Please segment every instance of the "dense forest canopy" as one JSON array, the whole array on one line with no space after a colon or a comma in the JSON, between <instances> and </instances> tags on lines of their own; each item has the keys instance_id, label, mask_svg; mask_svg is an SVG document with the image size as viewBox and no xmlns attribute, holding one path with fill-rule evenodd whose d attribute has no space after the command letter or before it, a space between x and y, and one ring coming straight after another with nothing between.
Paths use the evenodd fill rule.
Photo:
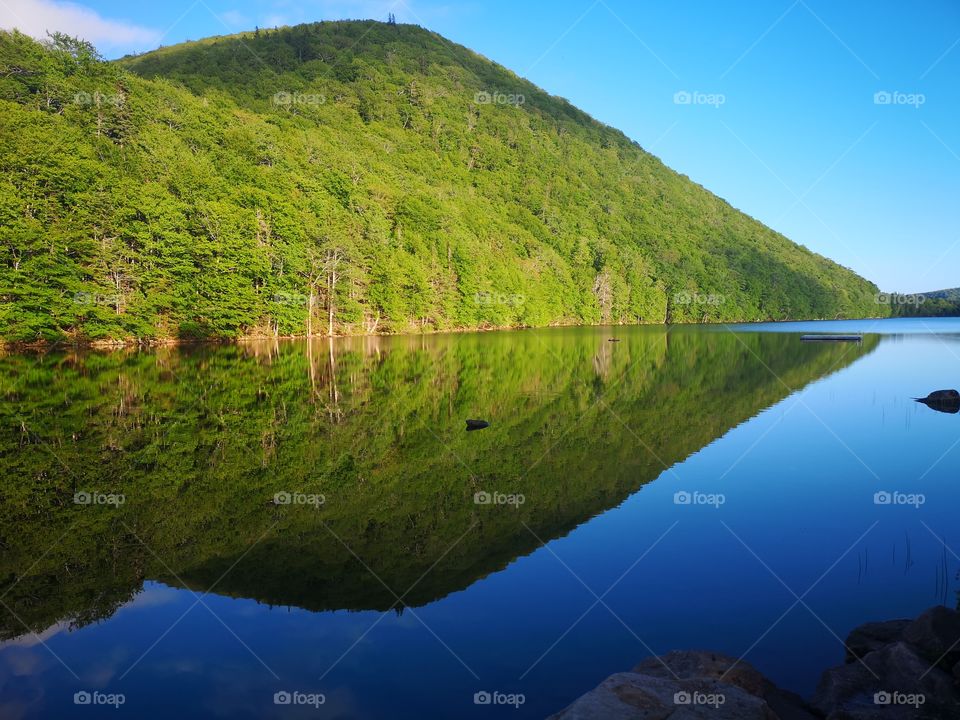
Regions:
<instances>
[{"instance_id":1,"label":"dense forest canopy","mask_svg":"<svg viewBox=\"0 0 960 720\"><path fill-rule=\"evenodd\" d=\"M88 43L56 34L43 44L15 31L0 33L0 338L10 341L152 339L389 332L592 323L645 323L852 317L890 314L873 284L760 224L665 165L626 137L485 58L417 26L352 21L316 23L192 42L106 63Z\"/></svg>"},{"instance_id":2,"label":"dense forest canopy","mask_svg":"<svg viewBox=\"0 0 960 720\"><path fill-rule=\"evenodd\" d=\"M893 316L904 317L955 317L960 316L960 288L948 289L915 294L891 294L889 299Z\"/></svg>"}]
</instances>

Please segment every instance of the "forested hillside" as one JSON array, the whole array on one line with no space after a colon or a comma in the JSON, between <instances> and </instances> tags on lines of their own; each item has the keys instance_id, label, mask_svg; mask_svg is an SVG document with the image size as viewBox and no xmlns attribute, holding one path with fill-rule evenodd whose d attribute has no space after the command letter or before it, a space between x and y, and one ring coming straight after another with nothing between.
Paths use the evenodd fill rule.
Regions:
<instances>
[{"instance_id":1,"label":"forested hillside","mask_svg":"<svg viewBox=\"0 0 960 720\"><path fill-rule=\"evenodd\" d=\"M960 288L947 289L910 295L896 294L891 295L890 299L893 315L900 317L955 317L960 316Z\"/></svg>"},{"instance_id":2,"label":"forested hillside","mask_svg":"<svg viewBox=\"0 0 960 720\"><path fill-rule=\"evenodd\" d=\"M624 136L495 64L420 27L367 22L320 23L192 42L107 64L89 45L58 35L42 45L17 32L0 34L0 337L9 341L235 337L245 335L344 334L585 323L649 323L887 315L872 283L772 231L669 168Z\"/></svg>"}]
</instances>

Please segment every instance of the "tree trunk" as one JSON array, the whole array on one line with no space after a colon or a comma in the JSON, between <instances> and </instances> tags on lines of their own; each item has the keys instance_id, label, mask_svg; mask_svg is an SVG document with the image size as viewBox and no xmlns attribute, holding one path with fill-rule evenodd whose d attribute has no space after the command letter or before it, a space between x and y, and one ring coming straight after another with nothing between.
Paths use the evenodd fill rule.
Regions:
<instances>
[{"instance_id":1,"label":"tree trunk","mask_svg":"<svg viewBox=\"0 0 960 720\"><path fill-rule=\"evenodd\" d=\"M312 329L312 321L314 302L314 289L311 284L308 304L307 327L307 337L309 338L313 336Z\"/></svg>"}]
</instances>

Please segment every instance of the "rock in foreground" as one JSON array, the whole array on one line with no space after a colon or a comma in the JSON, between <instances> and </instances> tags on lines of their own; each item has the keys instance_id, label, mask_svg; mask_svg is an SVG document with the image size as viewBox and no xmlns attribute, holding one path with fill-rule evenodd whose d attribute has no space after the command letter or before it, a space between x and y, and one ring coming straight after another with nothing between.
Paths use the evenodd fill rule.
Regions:
<instances>
[{"instance_id":1,"label":"rock in foreground","mask_svg":"<svg viewBox=\"0 0 960 720\"><path fill-rule=\"evenodd\" d=\"M702 651L675 651L663 656L645 659L631 671L612 675L550 720L691 720L702 717L717 720L941 720L960 719L960 613L938 605L914 619L867 623L853 630L845 641L846 663L825 671L810 703L775 686L747 662L724 655Z\"/></svg>"}]
</instances>

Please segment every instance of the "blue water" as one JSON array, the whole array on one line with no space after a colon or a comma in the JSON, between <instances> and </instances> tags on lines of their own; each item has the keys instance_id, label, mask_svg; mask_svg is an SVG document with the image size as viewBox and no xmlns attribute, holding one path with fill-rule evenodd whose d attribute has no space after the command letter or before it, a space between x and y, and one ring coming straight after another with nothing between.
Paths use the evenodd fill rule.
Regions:
<instances>
[{"instance_id":1,"label":"blue water","mask_svg":"<svg viewBox=\"0 0 960 720\"><path fill-rule=\"evenodd\" d=\"M957 605L960 534L956 520L960 489L960 415L936 412L911 400L933 390L960 386L960 321L914 319L756 325L688 330L707 344L715 337L756 333L867 332L881 335L872 348L843 347L856 355L798 389L785 379L782 398L729 429L615 504L564 533L526 546L506 565L423 605L393 610L311 610L183 589L177 581L146 578L138 594L108 617L71 631L66 622L8 640L0 648L0 715L6 718L87 717L535 718L554 713L612 673L628 669L649 654L697 647L744 657L782 687L809 695L824 668L843 662L842 638L864 621L913 616L933 604ZM121 708L77 706L72 694L82 689L124 694ZM273 694L282 690L324 694L320 707L274 705ZM477 691L521 693L524 701L518 708L474 704ZM644 441L601 413L595 432L612 432L644 454ZM722 505L675 504L677 492L722 495ZM922 505L875 504L877 492L922 495ZM559 482L579 467L554 468ZM620 338L645 330L615 329Z\"/></svg>"}]
</instances>

